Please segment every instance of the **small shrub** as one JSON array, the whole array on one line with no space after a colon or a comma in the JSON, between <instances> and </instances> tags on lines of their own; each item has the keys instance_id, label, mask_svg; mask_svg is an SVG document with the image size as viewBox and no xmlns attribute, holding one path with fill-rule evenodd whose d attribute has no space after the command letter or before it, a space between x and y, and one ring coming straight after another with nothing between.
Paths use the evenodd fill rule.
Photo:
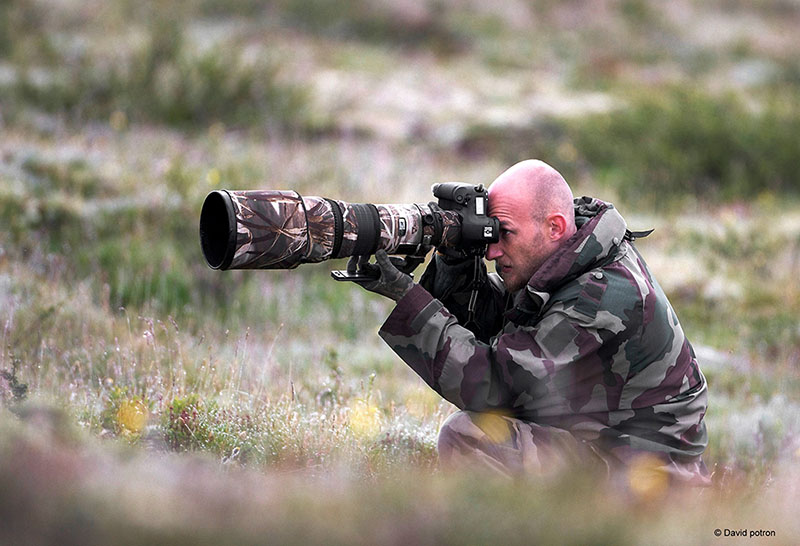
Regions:
<instances>
[{"instance_id":1,"label":"small shrub","mask_svg":"<svg viewBox=\"0 0 800 546\"><path fill-rule=\"evenodd\" d=\"M4 369L0 370L0 405L4 405L23 401L27 397L28 389L28 385L21 382L17 376L19 361L12 358L13 364L11 370Z\"/></svg>"},{"instance_id":2,"label":"small shrub","mask_svg":"<svg viewBox=\"0 0 800 546\"><path fill-rule=\"evenodd\" d=\"M468 40L464 34L458 32L448 24L446 9L435 2L416 2L405 5L367 0L356 0L349 2L338 2L334 0L282 0L278 5L278 13L291 24L308 31L346 38L354 38L371 42L387 42L412 47L422 46L446 54L458 52L465 48Z\"/></svg>"},{"instance_id":3,"label":"small shrub","mask_svg":"<svg viewBox=\"0 0 800 546\"><path fill-rule=\"evenodd\" d=\"M767 99L760 110L754 111L734 96L715 97L700 91L676 88L662 93L646 93L632 98L629 107L609 113L591 116L571 123L568 132L580 156L602 181L613 187L627 200L657 205L689 199L749 199L758 194L771 191L797 195L797 159L800 149L796 135L800 129L800 104Z\"/></svg>"},{"instance_id":4,"label":"small shrub","mask_svg":"<svg viewBox=\"0 0 800 546\"><path fill-rule=\"evenodd\" d=\"M800 331L797 327L796 317L800 311L800 293L795 287L794 279L798 273L798 263L791 257L797 255L800 245L796 234L774 229L773 218L781 212L776 208L768 207L751 220L735 217L719 220L713 229L691 229L675 238L674 249L688 250L697 256L703 266L721 285L737 287L724 295L707 292L702 280L670 295L688 331L699 332L703 337L704 343L751 353L771 361L782 360L800 351Z\"/></svg>"},{"instance_id":5,"label":"small shrub","mask_svg":"<svg viewBox=\"0 0 800 546\"><path fill-rule=\"evenodd\" d=\"M457 144L459 153L468 157L496 157L509 165L534 156L554 165L558 165L561 172L567 177L570 173L570 162L558 145L565 139L565 130L564 123L555 119L548 119L518 127L498 126L479 124L471 126Z\"/></svg>"},{"instance_id":6,"label":"small shrub","mask_svg":"<svg viewBox=\"0 0 800 546\"><path fill-rule=\"evenodd\" d=\"M91 45L67 53L55 48L52 54L32 53L19 49L16 76L9 93L16 101L55 113L64 113L78 121L89 119L118 119L121 114L134 121L152 121L181 126L212 123L216 121L244 125L262 124L271 128L306 128L304 119L307 97L299 88L279 82L276 63L264 56L246 62L242 46L234 44L198 51L184 36L185 22L174 8L165 14L155 14L146 23L149 35L141 46L124 48L113 57ZM48 31L38 28L31 35L40 45L49 42Z\"/></svg>"},{"instance_id":7,"label":"small shrub","mask_svg":"<svg viewBox=\"0 0 800 546\"><path fill-rule=\"evenodd\" d=\"M632 95L626 107L608 112L571 119L550 118L521 126L472 126L458 144L459 153L471 157L493 156L508 164L531 157L538 157L556 166L569 180L584 172L617 193L624 201L653 208L674 207L692 200L749 200L758 195L775 192L785 195L800 195L797 178L800 143L796 137L800 129L800 103L795 99L768 98L755 110L733 95L718 97L693 89L676 87L665 91L647 91Z\"/></svg>"},{"instance_id":8,"label":"small shrub","mask_svg":"<svg viewBox=\"0 0 800 546\"><path fill-rule=\"evenodd\" d=\"M216 401L206 399L193 392L183 397L173 398L168 406L168 410L162 414L161 424L167 444L171 449L178 451L191 451L200 450L215 454L227 461L236 459L240 462L247 462L255 458L257 462L264 462L264 457L271 458L263 450L265 415L253 415L247 410L237 405L222 408Z\"/></svg>"},{"instance_id":9,"label":"small shrub","mask_svg":"<svg viewBox=\"0 0 800 546\"><path fill-rule=\"evenodd\" d=\"M23 157L21 164L21 170L40 192L60 191L81 198L90 198L97 197L101 190L106 194L110 193L110 189L96 173L93 168L86 159L79 157L68 158L62 161L34 154Z\"/></svg>"},{"instance_id":10,"label":"small shrub","mask_svg":"<svg viewBox=\"0 0 800 546\"><path fill-rule=\"evenodd\" d=\"M305 103L304 97L298 90L276 84L276 67L265 61L245 65L238 57L238 52L218 49L194 57L182 49L177 57L161 61L151 68L150 62L136 64L134 69L101 68L87 59L72 63L66 62L42 80L34 71L21 71L15 90L17 97L23 102L54 112L65 112L78 119L93 118L108 119L118 111L135 120L151 120L174 125L205 124L220 120L233 124L250 124L261 122L266 125L281 128L300 124L299 119Z\"/></svg>"},{"instance_id":11,"label":"small shrub","mask_svg":"<svg viewBox=\"0 0 800 546\"><path fill-rule=\"evenodd\" d=\"M262 0L228 0L224 3L217 0L196 0L199 13L206 16L229 16L233 15L248 16L257 16L262 14L271 6Z\"/></svg>"},{"instance_id":12,"label":"small shrub","mask_svg":"<svg viewBox=\"0 0 800 546\"><path fill-rule=\"evenodd\" d=\"M197 235L197 218L202 189L198 187L199 170L188 168L182 160L175 160L165 176L165 184L156 190L132 196L121 181L108 179L100 174L99 167L87 159L79 156L38 153L28 153L8 157L9 170L0 176L0 220L7 229L0 237L5 252L14 259L35 258L54 275L68 282L91 279L98 302L104 297L113 308L142 309L146 307L180 316L204 310L224 316L237 313L230 305L235 293L252 282L248 276L221 282L203 262Z\"/></svg>"},{"instance_id":13,"label":"small shrub","mask_svg":"<svg viewBox=\"0 0 800 546\"><path fill-rule=\"evenodd\" d=\"M0 57L14 58L22 51L35 52L39 55L50 56L53 50L52 42L47 39L39 39L38 33L45 25L47 13L43 6L30 0L4 0L0 4Z\"/></svg>"},{"instance_id":14,"label":"small shrub","mask_svg":"<svg viewBox=\"0 0 800 546\"><path fill-rule=\"evenodd\" d=\"M204 447L209 437L209 430L204 430L206 409L200 398L197 394L191 394L184 397L173 399L168 407L168 411L162 415L162 425L164 429L167 443L173 450L189 450Z\"/></svg>"},{"instance_id":15,"label":"small shrub","mask_svg":"<svg viewBox=\"0 0 800 546\"><path fill-rule=\"evenodd\" d=\"M5 2L0 5L0 57L5 57L11 52L13 40L11 35L10 8L10 2Z\"/></svg>"}]
</instances>

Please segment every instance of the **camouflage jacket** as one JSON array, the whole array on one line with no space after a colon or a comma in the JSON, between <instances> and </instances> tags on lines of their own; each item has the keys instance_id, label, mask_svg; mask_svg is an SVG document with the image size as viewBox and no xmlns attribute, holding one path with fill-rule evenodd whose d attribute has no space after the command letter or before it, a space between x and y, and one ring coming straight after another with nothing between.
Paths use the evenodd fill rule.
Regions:
<instances>
[{"instance_id":1,"label":"camouflage jacket","mask_svg":"<svg viewBox=\"0 0 800 546\"><path fill-rule=\"evenodd\" d=\"M499 411L519 419L566 429L582 440L589 441L608 460L625 463L643 452L657 454L669 472L681 479L703 481L706 471L700 457L708 442L704 420L707 404L707 386L691 347L668 300L633 244L624 220L613 205L585 197L575 201L577 231L537 271L523 290L508 296L496 274L488 275L482 260L477 270L472 262L449 265L437 254L420 281L397 305L380 330L381 337L433 389L461 409L476 411ZM475 320L466 329L466 300L476 275L481 284Z\"/></svg>"}]
</instances>

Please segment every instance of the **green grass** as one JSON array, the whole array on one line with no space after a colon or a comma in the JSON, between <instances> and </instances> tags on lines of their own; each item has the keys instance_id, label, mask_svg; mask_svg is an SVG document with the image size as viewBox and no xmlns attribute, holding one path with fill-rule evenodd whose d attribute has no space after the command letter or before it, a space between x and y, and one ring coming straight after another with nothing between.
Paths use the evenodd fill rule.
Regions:
<instances>
[{"instance_id":1,"label":"green grass","mask_svg":"<svg viewBox=\"0 0 800 546\"><path fill-rule=\"evenodd\" d=\"M548 2L464 9L457 3L392 4L367 0L345 6L316 0L209 2L93 2L14 0L0 5L0 431L0 541L50 543L66 536L79 543L465 543L614 543L711 542L714 528L779 529L770 543L794 543L799 424L797 417L800 293L797 289L800 205L795 188L798 121L793 56L800 39L778 48L771 41L794 36L797 12L783 1L686 3L692 22L657 2L621 2L591 14L589 4ZM657 226L655 234L637 244L661 281L699 354L710 388L708 465L714 470L714 487L702 492L668 491L632 472L606 484L579 473L506 482L438 471L435 444L439 426L454 408L426 387L375 335L391 303L328 275L345 263L308 264L291 271L211 271L201 257L197 228L201 203L210 189L283 188L355 202L428 202L433 181L460 180L487 184L510 163L538 156L565 172L575 191L615 201L634 229ZM713 21L734 4L734 14L776 30L767 38L748 31L719 45L702 43L692 25ZM753 59L778 68L769 78L744 87L728 74ZM586 93L613 107L605 113L579 106ZM561 98L576 105L562 116L546 115L538 101L564 108Z\"/></svg>"},{"instance_id":2,"label":"green grass","mask_svg":"<svg viewBox=\"0 0 800 546\"><path fill-rule=\"evenodd\" d=\"M663 236L671 254L679 255L688 253L696 257L699 271L705 272L672 293L673 302L681 311L680 315L690 331L697 331L704 343L755 355L762 361L795 363L800 347L800 339L794 318L800 310L800 295L793 280L797 276L800 265L794 257L800 248L800 233L792 221L794 212L785 208L785 202L766 199L754 207L731 206L717 209L719 216L712 222L702 221L700 211L679 217Z\"/></svg>"},{"instance_id":3,"label":"green grass","mask_svg":"<svg viewBox=\"0 0 800 546\"><path fill-rule=\"evenodd\" d=\"M144 457L123 445L115 449L59 428L48 431L40 423L59 422L56 415L29 409L20 422L0 420L3 436L15 440L0 447L0 455L6 463L0 471L0 505L7 517L2 536L16 542L45 541L65 533L84 544L168 542L172 543L213 544L221 541L248 544L263 543L264 539L281 543L367 544L372 543L483 543L497 539L510 544L542 543L583 544L588 542L626 544L646 542L711 542L715 528L776 530L775 543L789 544L797 531L792 502L795 498L785 481L793 476L778 476L759 502L735 484L725 490L660 492L650 497L629 496L578 471L548 479L530 478L514 482L483 476L423 472L406 468L375 481L357 479L345 473L321 473L313 467L298 471L263 473L201 457ZM581 514L565 526L564 513ZM37 429L21 424L39 421ZM99 470L111 467L113 474Z\"/></svg>"},{"instance_id":4,"label":"green grass","mask_svg":"<svg viewBox=\"0 0 800 546\"><path fill-rule=\"evenodd\" d=\"M305 115L308 100L299 88L278 80L279 63L265 51L245 54L246 43L203 44L192 41L188 24L192 9L154 0L135 10L131 3L132 16L125 27L116 19L96 21L111 26L110 31L117 33L112 48L106 42L110 37L95 36L91 25L69 34L67 22L53 23L43 4L26 0L16 0L0 14L0 28L4 28L4 53L15 62L12 79L2 91L17 108L32 107L66 116L77 123L95 119L110 120L115 127L122 129L131 121L151 121L186 127L205 126L217 122L279 130L305 130L310 120Z\"/></svg>"},{"instance_id":5,"label":"green grass","mask_svg":"<svg viewBox=\"0 0 800 546\"><path fill-rule=\"evenodd\" d=\"M800 146L795 136L800 128L800 104L794 98L765 96L753 106L734 94L719 96L684 85L666 88L646 88L629 91L618 106L605 113L588 115L573 119L554 118L535 120L533 124L516 127L477 125L471 126L459 143L462 153L468 156L496 156L511 164L535 154L554 164L565 164L564 174L572 180L588 170L596 182L625 202L651 210L667 209L678 210L698 200L725 202L748 200L755 196L780 194L798 198L796 171Z\"/></svg>"},{"instance_id":6,"label":"green grass","mask_svg":"<svg viewBox=\"0 0 800 546\"><path fill-rule=\"evenodd\" d=\"M800 149L794 136L800 127L800 106L793 100L766 99L757 107L748 107L736 96L715 97L702 92L680 88L662 93L647 91L633 98L629 106L621 110L579 121L570 133L580 156L598 173L598 177L616 190L627 200L641 200L655 207L669 202L695 199L731 201L767 193L797 196L796 158Z\"/></svg>"}]
</instances>

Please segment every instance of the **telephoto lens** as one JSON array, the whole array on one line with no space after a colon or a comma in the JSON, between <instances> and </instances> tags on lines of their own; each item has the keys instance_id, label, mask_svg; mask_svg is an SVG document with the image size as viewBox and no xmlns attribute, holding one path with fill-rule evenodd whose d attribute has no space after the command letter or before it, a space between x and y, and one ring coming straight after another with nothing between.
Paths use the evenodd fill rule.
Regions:
<instances>
[{"instance_id":1,"label":"telephoto lens","mask_svg":"<svg viewBox=\"0 0 800 546\"><path fill-rule=\"evenodd\" d=\"M240 191L218 190L210 193L205 199L200 216L200 237L203 254L210 267L216 269L292 269L303 263L314 263L335 258L372 255L380 248L390 254L413 255L430 246L457 248L461 241L461 216L456 210L444 210L436 204L365 204L351 203L315 196L304 197L293 191L269 190Z\"/></svg>"}]
</instances>

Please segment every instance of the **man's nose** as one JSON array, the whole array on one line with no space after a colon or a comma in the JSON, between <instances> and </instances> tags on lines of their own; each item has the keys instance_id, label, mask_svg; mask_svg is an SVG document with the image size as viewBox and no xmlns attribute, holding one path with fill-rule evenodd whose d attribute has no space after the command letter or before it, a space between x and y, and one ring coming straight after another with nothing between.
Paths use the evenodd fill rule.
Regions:
<instances>
[{"instance_id":1,"label":"man's nose","mask_svg":"<svg viewBox=\"0 0 800 546\"><path fill-rule=\"evenodd\" d=\"M502 251L500 247L499 243L493 243L488 245L486 253L486 260L495 260L502 256Z\"/></svg>"}]
</instances>

